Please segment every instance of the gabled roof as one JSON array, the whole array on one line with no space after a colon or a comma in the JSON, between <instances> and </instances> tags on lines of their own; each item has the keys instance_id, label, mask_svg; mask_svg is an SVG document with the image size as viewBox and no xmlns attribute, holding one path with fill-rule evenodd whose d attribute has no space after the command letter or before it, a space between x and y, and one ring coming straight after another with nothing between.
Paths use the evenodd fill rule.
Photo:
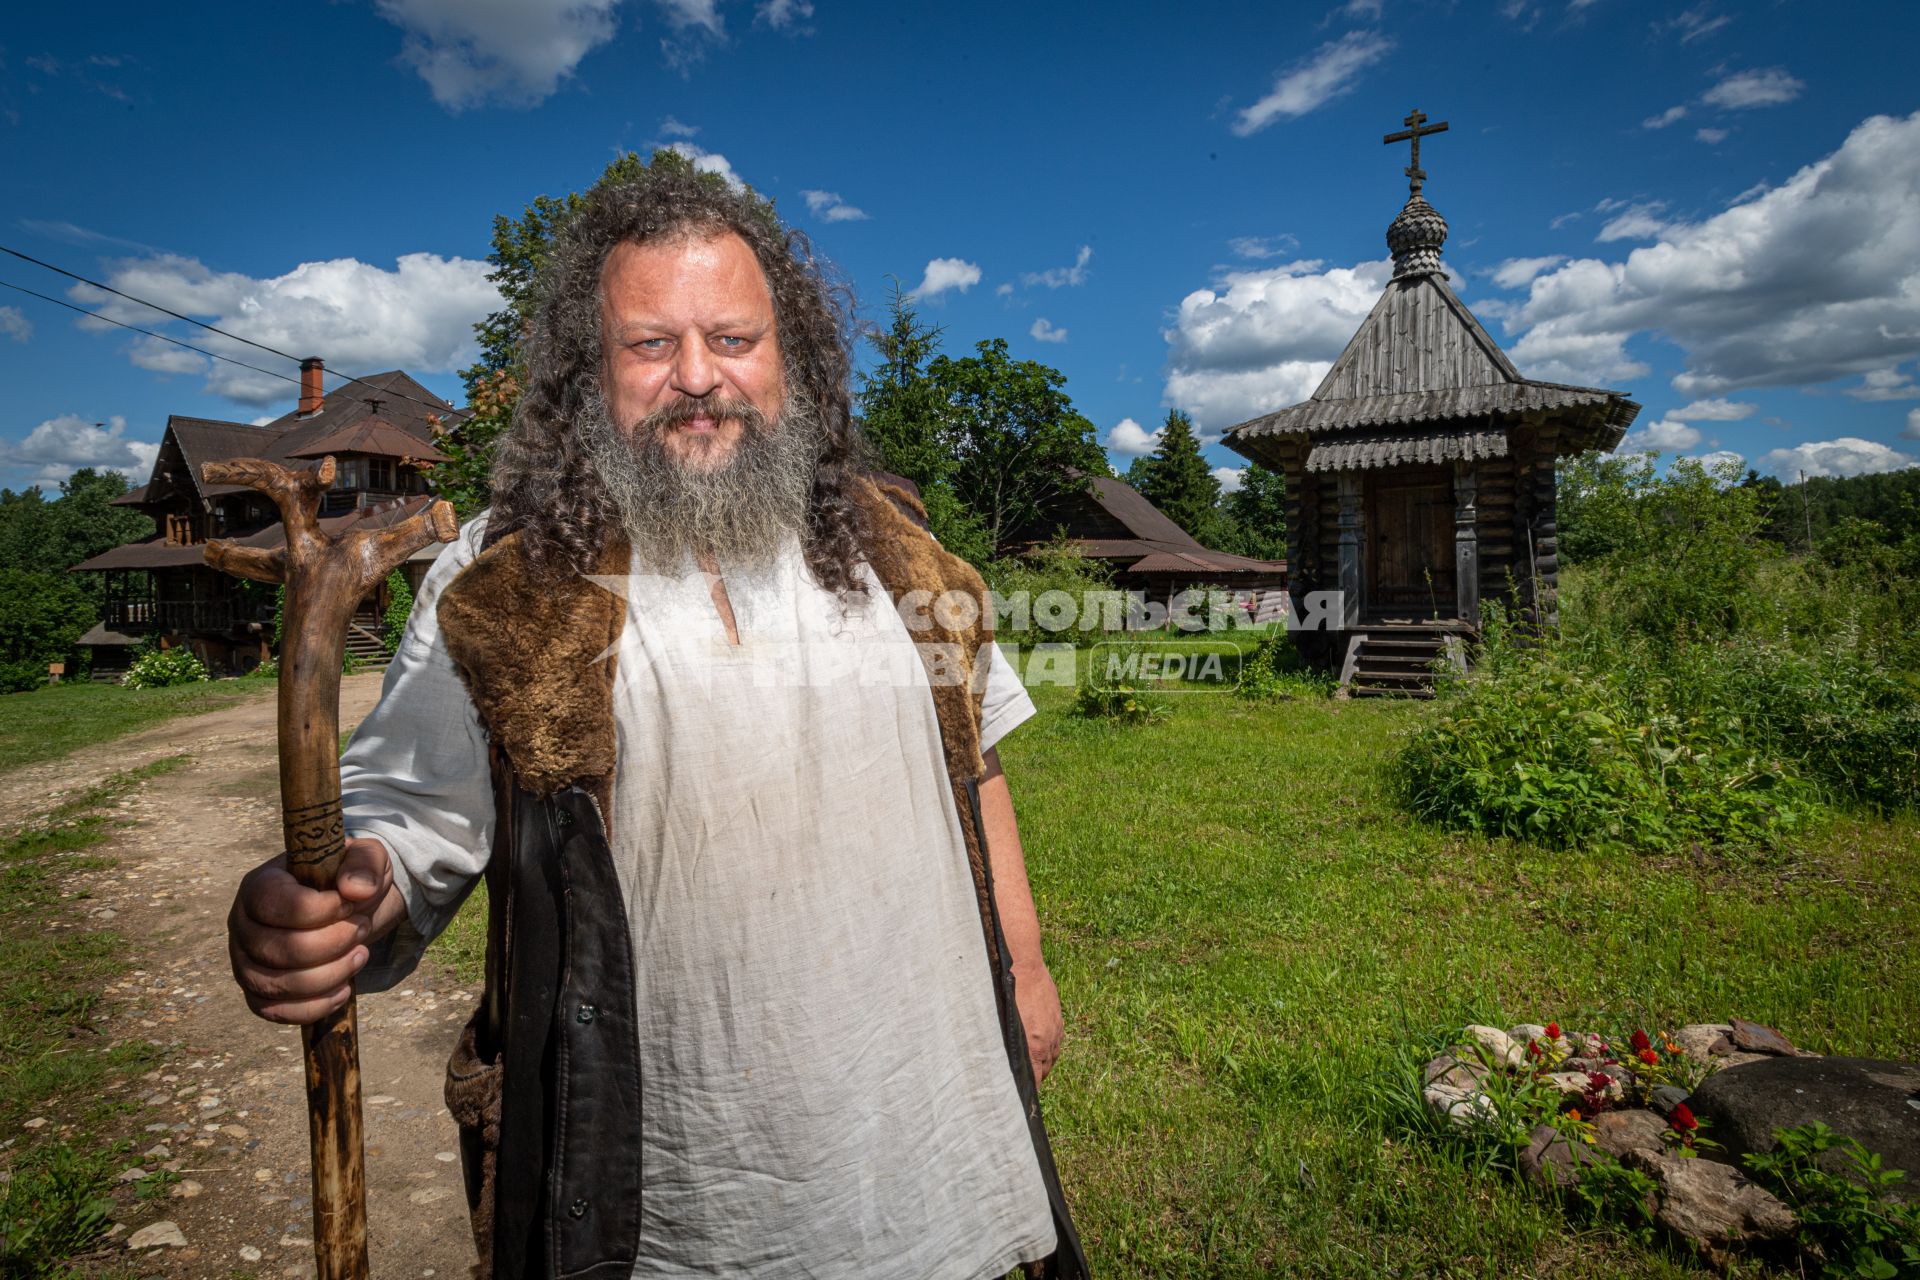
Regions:
<instances>
[{"instance_id":1,"label":"gabled roof","mask_svg":"<svg viewBox=\"0 0 1920 1280\"><path fill-rule=\"evenodd\" d=\"M1129 536L1084 536L1073 539L1083 555L1095 559L1126 562L1123 567L1130 572L1184 572L1198 570L1219 573L1281 574L1286 570L1284 562L1260 560L1209 550L1129 484L1111 476L1092 476L1084 498L1107 518L1103 527Z\"/></svg>"},{"instance_id":2,"label":"gabled roof","mask_svg":"<svg viewBox=\"0 0 1920 1280\"><path fill-rule=\"evenodd\" d=\"M1104 509L1127 528L1136 538L1161 542L1176 546L1204 549L1199 542L1134 488L1117 478L1096 475L1092 480L1092 498Z\"/></svg>"},{"instance_id":3,"label":"gabled roof","mask_svg":"<svg viewBox=\"0 0 1920 1280\"><path fill-rule=\"evenodd\" d=\"M1433 431L1459 431L1470 419L1486 425L1492 417L1538 410L1561 411L1579 446L1610 448L1617 444L1640 407L1620 392L1526 379L1447 284L1443 273L1424 271L1395 277L1309 400L1229 428L1224 443L1250 457L1244 443L1279 435L1315 435L1367 427L1398 426L1401 437L1419 433L1418 426L1431 423Z\"/></svg>"},{"instance_id":4,"label":"gabled roof","mask_svg":"<svg viewBox=\"0 0 1920 1280\"><path fill-rule=\"evenodd\" d=\"M415 434L404 430L382 417L367 416L339 428L315 442L289 451L289 458L316 459L332 454L358 453L412 458L418 461L447 462L449 457Z\"/></svg>"},{"instance_id":5,"label":"gabled roof","mask_svg":"<svg viewBox=\"0 0 1920 1280\"><path fill-rule=\"evenodd\" d=\"M348 383L326 394L318 411L304 417L294 410L259 429L276 433L273 442L256 454L279 462L300 462L316 456L305 451L368 419L378 419L398 432L387 441L396 447L384 450L362 450L423 459L434 453L431 415L448 424L464 416L401 370L393 370ZM244 491L244 486L209 486L202 490L207 495ZM225 456L248 456L239 452Z\"/></svg>"}]
</instances>

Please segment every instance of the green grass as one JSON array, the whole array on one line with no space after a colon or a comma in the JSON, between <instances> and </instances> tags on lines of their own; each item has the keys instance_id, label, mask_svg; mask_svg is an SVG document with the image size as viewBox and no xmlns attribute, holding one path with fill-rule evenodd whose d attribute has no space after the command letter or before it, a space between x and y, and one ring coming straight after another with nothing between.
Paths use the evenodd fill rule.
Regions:
<instances>
[{"instance_id":1,"label":"green grass","mask_svg":"<svg viewBox=\"0 0 1920 1280\"><path fill-rule=\"evenodd\" d=\"M84 747L109 740L177 716L201 714L274 689L273 681L263 678L242 678L147 690L126 689L117 685L84 681L42 688L28 693L0 695L0 772L64 756Z\"/></svg>"},{"instance_id":2,"label":"green grass","mask_svg":"<svg viewBox=\"0 0 1920 1280\"><path fill-rule=\"evenodd\" d=\"M0 1158L10 1176L0 1186L0 1275L58 1274L62 1260L87 1246L108 1225L112 1175L124 1165L129 1144L102 1135L126 1103L111 1086L149 1067L157 1050L143 1041L111 1042L94 1027L94 1013L109 982L129 967L124 939L109 929L76 928L65 877L100 862L84 852L109 838L113 823L103 810L120 795L182 763L178 755L120 774L70 799L38 822L0 837L0 961L0 1133L22 1136ZM31 1131L23 1125L37 1116L49 1122Z\"/></svg>"},{"instance_id":3,"label":"green grass","mask_svg":"<svg viewBox=\"0 0 1920 1280\"><path fill-rule=\"evenodd\" d=\"M1068 1029L1066 1053L1042 1092L1060 1170L1097 1275L1115 1277L1550 1275L1560 1279L1699 1275L1696 1264L1621 1236L1571 1224L1564 1210L1461 1152L1407 1133L1410 1075L1451 1027L1476 1022L1635 1020L1666 1027L1739 1015L1776 1025L1801 1045L1821 1052L1912 1058L1920 1053L1920 970L1909 962L1920 928L1920 822L1845 818L1762 862L1553 850L1422 827L1394 808L1382 772L1400 735L1431 710L1415 704L1307 699L1258 705L1215 693L1173 698L1170 718L1147 728L1094 722L1067 715L1072 689L1034 689L1041 714L1001 744ZM438 947L474 975L484 942L484 899L477 895Z\"/></svg>"}]
</instances>

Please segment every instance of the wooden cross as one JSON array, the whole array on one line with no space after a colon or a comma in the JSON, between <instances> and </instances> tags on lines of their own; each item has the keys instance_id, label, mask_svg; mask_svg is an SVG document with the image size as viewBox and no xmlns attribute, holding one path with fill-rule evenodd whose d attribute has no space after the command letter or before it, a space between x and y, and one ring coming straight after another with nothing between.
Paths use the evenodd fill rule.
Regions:
<instances>
[{"instance_id":1,"label":"wooden cross","mask_svg":"<svg viewBox=\"0 0 1920 1280\"><path fill-rule=\"evenodd\" d=\"M1409 140L1412 144L1411 163L1404 171L1410 180L1410 192L1415 195L1420 192L1427 174L1420 166L1420 140L1424 136L1447 131L1449 127L1447 121L1428 126L1425 123L1429 117L1415 108L1402 122L1409 128L1384 136L1383 143L1389 145Z\"/></svg>"}]
</instances>

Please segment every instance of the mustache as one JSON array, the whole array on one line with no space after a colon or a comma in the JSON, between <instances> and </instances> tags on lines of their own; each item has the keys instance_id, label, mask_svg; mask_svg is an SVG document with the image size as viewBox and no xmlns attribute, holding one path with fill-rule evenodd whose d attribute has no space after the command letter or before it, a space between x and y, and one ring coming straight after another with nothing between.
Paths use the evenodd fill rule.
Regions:
<instances>
[{"instance_id":1,"label":"mustache","mask_svg":"<svg viewBox=\"0 0 1920 1280\"><path fill-rule=\"evenodd\" d=\"M632 428L639 438L650 438L663 431L683 426L697 418L710 418L717 422L733 419L740 422L746 431L756 434L764 433L768 424L765 414L747 400L720 395L716 392L697 397L683 396L639 420Z\"/></svg>"}]
</instances>

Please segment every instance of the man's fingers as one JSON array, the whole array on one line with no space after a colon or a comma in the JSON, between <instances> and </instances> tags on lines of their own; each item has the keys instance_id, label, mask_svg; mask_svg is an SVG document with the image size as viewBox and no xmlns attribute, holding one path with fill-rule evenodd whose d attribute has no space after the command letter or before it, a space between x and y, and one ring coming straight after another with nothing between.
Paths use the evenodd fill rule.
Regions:
<instances>
[{"instance_id":1,"label":"man's fingers","mask_svg":"<svg viewBox=\"0 0 1920 1280\"><path fill-rule=\"evenodd\" d=\"M346 851L338 870L336 888L341 897L352 902L379 901L392 883L391 866L386 848L379 840L357 838L347 842Z\"/></svg>"},{"instance_id":2,"label":"man's fingers","mask_svg":"<svg viewBox=\"0 0 1920 1280\"><path fill-rule=\"evenodd\" d=\"M363 916L354 916L317 929L285 930L262 926L238 914L230 922L229 937L237 975L242 957L262 968L280 970L310 969L337 961L366 939L369 921Z\"/></svg>"},{"instance_id":3,"label":"man's fingers","mask_svg":"<svg viewBox=\"0 0 1920 1280\"><path fill-rule=\"evenodd\" d=\"M269 1000L249 994L245 998L250 1008L257 1016L270 1021L294 1025L303 1025L311 1023L343 1006L352 995L351 986L344 986L314 999L286 1001Z\"/></svg>"},{"instance_id":4,"label":"man's fingers","mask_svg":"<svg viewBox=\"0 0 1920 1280\"><path fill-rule=\"evenodd\" d=\"M336 891L312 889L300 884L286 869L284 855L257 868L243 879L235 907L253 922L275 928L302 930L314 929L339 921L351 907Z\"/></svg>"},{"instance_id":5,"label":"man's fingers","mask_svg":"<svg viewBox=\"0 0 1920 1280\"><path fill-rule=\"evenodd\" d=\"M297 1001L329 996L351 982L352 978L366 963L369 952L363 947L357 947L332 963L309 968L291 969L276 969L257 964L243 957L236 960L236 976L247 994L269 1001Z\"/></svg>"}]
</instances>

